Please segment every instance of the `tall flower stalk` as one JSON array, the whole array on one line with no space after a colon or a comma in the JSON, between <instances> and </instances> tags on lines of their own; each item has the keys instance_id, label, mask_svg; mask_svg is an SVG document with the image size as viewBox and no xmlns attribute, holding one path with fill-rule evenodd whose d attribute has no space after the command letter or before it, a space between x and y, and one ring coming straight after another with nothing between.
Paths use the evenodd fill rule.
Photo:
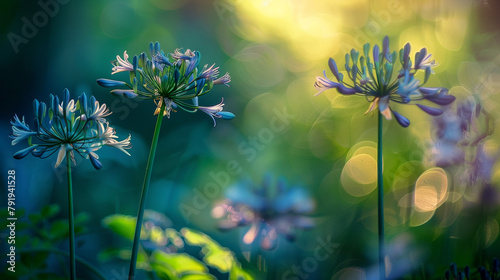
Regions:
<instances>
[{"instance_id":1,"label":"tall flower stalk","mask_svg":"<svg viewBox=\"0 0 500 280\"><path fill-rule=\"evenodd\" d=\"M47 158L57 152L56 169L66 158L67 166L68 192L69 233L70 267L70 279L76 279L75 250L74 213L71 165L72 161L76 166L75 153L89 160L96 170L101 169L102 165L98 156L95 152L104 146L116 147L128 155L130 154L125 150L131 148L130 137L117 142L114 128L110 127L105 118L111 114L105 104L100 105L93 96L89 100L86 95L82 94L77 101L70 99L70 92L65 88L62 103L58 97L50 94L50 101L48 105L35 99L33 103L34 109L34 130L30 129L28 125L16 115L11 123L13 132L10 136L14 145L26 140L29 146L15 153L14 158L21 159L30 154L41 159Z\"/></svg>"},{"instance_id":2,"label":"tall flower stalk","mask_svg":"<svg viewBox=\"0 0 500 280\"><path fill-rule=\"evenodd\" d=\"M123 87L119 89L110 90L113 95L129 98L149 99L154 101L156 105L155 115L158 115L154 132L143 184L135 230L129 274L129 280L135 279L137 257L139 248L141 228L147 195L150 183L156 149L161 127L163 116L169 117L178 108L193 114L199 110L209 115L212 119L215 127L217 118L224 119L234 119L234 114L223 111L223 100L217 105L206 107L198 105L198 97L209 93L215 85L228 85L231 79L228 73L219 78L219 67L215 67L215 64L198 69L201 57L200 52L188 50L182 51L178 49L167 55L160 49L160 43L149 44L150 57L145 53L133 57L132 62L128 62L128 55L125 50L123 57L117 56L117 60L112 62L112 74L123 72L129 72L130 83L122 81L103 79L97 79L98 84L104 87Z\"/></svg>"},{"instance_id":3,"label":"tall flower stalk","mask_svg":"<svg viewBox=\"0 0 500 280\"><path fill-rule=\"evenodd\" d=\"M386 278L385 268L384 235L383 177L382 128L383 117L390 121L393 114L396 120L402 127L410 126L410 120L391 108L389 102L409 105L414 104L431 116L437 116L443 113L441 109L420 104L419 102L427 100L437 105L445 106L450 104L455 100L454 96L448 94L448 89L443 87L424 87L433 72L432 68L438 66L424 47L416 53L414 61L410 59L411 44L407 43L399 52L389 52L389 40L387 36L383 39L382 50L375 44L371 50L369 42L363 46L363 56L353 48L350 53L345 55L345 71L350 81L344 81L344 74L339 71L335 60L330 58L328 64L337 82L333 81L326 76L326 70L323 77L317 76L315 86L318 91L317 95L328 89L336 89L340 94L364 96L370 104L365 114L378 109L377 179L378 189L378 221L379 265L380 280ZM416 74L423 72L423 82L416 78Z\"/></svg>"}]
</instances>

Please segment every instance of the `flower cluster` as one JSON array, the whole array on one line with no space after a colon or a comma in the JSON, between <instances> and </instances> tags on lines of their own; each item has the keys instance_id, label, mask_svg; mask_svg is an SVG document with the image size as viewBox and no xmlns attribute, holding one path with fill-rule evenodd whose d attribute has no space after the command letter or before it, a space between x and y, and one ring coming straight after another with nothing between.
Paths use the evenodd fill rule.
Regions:
<instances>
[{"instance_id":1,"label":"flower cluster","mask_svg":"<svg viewBox=\"0 0 500 280\"><path fill-rule=\"evenodd\" d=\"M338 69L336 62L330 57L329 62L329 67L337 82L328 79L324 70L324 77L317 76L315 86L318 91L317 95L328 89L335 89L342 95L364 95L371 104L368 110L365 114L378 108L381 114L388 120L392 119L392 113L400 125L406 128L411 123L408 119L390 108L389 101L404 104L415 104L425 112L433 116L441 115L443 110L416 103L417 101L426 100L442 106L451 104L456 98L448 94L448 89L441 87L429 88L424 86L433 72L432 68L437 65L425 48L416 53L414 61L410 61L410 52L411 46L408 42L398 53L395 51L391 53L389 49L389 39L386 35L383 41L382 50L375 44L370 57L370 44L365 44L363 48L363 55L353 49L345 57L345 69L351 82L344 81L344 76ZM414 76L419 72L424 72L424 79L423 83ZM401 69L396 69L398 60L401 65Z\"/></svg>"},{"instance_id":2,"label":"flower cluster","mask_svg":"<svg viewBox=\"0 0 500 280\"><path fill-rule=\"evenodd\" d=\"M494 133L494 127L493 120L489 113L483 108L479 96L475 94L470 96L462 102L457 105L455 110L448 110L441 116L435 119L435 144L432 153L437 166L446 167L457 165L463 165L466 169L461 171L463 182L467 185L473 185L479 182L485 183L489 183L492 173L492 169L500 154L500 153L486 153L484 144L488 137Z\"/></svg>"},{"instance_id":3,"label":"flower cluster","mask_svg":"<svg viewBox=\"0 0 500 280\"><path fill-rule=\"evenodd\" d=\"M247 244L253 243L260 234L260 244L263 249L270 250L274 249L277 245L277 241L278 233L283 235L287 240L293 241L295 237L294 232L294 228L311 228L314 224L312 218L305 216L305 214L310 213L315 207L314 202L301 187L292 187L288 188L284 180L280 179L274 187L272 184L270 178L266 178L261 186L256 186L250 181L245 181L228 189L225 200L215 206L212 211L212 215L216 218L220 218L224 217L227 219L219 221L219 228L225 230L241 226L251 225L250 229L246 232L242 240Z\"/></svg>"},{"instance_id":4,"label":"flower cluster","mask_svg":"<svg viewBox=\"0 0 500 280\"><path fill-rule=\"evenodd\" d=\"M117 148L128 155L127 149L131 148L130 135L122 141L116 141L115 131L104 118L111 114L105 104L100 105L93 96L88 99L84 92L76 101L70 98L70 92L65 88L62 102L58 96L50 95L50 103L46 104L35 99L33 103L34 109L34 130L30 129L23 117L21 121L16 114L11 122L13 133L9 136L13 139L12 146L26 139L29 146L15 153L14 158L21 159L31 153L34 157L46 158L58 151L58 155L55 167L59 166L69 152L72 161L76 166L75 152L81 156L90 160L94 168L98 169L102 167L95 152L105 145Z\"/></svg>"},{"instance_id":5,"label":"flower cluster","mask_svg":"<svg viewBox=\"0 0 500 280\"><path fill-rule=\"evenodd\" d=\"M198 69L201 57L198 51L187 50L183 52L178 49L167 55L160 49L159 42L149 44L150 58L145 52L133 57L132 62L128 60L127 52L125 51L123 57L117 56L117 60L113 62L112 74L123 72L129 72L130 78L130 84L126 82L106 79L97 79L98 84L104 87L126 87L126 89L112 89L112 94L129 98L153 99L157 105L154 115L159 114L162 109L163 115L169 117L171 112L178 108L193 113L199 110L208 114L213 120L216 126L215 118L228 119L234 118L234 114L223 111L223 100L217 105L206 107L198 105L198 97L210 92L214 85L227 85L231 80L228 73L219 78L219 67L205 65L202 69Z\"/></svg>"}]
</instances>

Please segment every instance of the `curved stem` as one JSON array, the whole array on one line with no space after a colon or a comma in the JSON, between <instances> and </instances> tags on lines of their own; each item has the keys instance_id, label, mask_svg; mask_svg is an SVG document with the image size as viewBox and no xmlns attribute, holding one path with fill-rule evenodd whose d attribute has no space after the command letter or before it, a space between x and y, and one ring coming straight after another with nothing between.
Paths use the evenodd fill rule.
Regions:
<instances>
[{"instance_id":1,"label":"curved stem","mask_svg":"<svg viewBox=\"0 0 500 280\"><path fill-rule=\"evenodd\" d=\"M56 249L50 248L34 248L27 250L21 250L20 253L25 253L44 252L56 254L68 257L70 256L67 252ZM77 256L75 256L75 261L79 263L90 271L94 273L99 279L105 280L108 279L91 264L83 259Z\"/></svg>"},{"instance_id":2,"label":"curved stem","mask_svg":"<svg viewBox=\"0 0 500 280\"><path fill-rule=\"evenodd\" d=\"M383 182L383 155L382 148L383 144L382 139L382 126L383 116L379 111L378 116L378 130L377 153L377 171L378 193L378 232L379 254L379 267L380 279L386 279L385 266L385 261L384 228L384 205L383 201L384 197Z\"/></svg>"},{"instance_id":3,"label":"curved stem","mask_svg":"<svg viewBox=\"0 0 500 280\"><path fill-rule=\"evenodd\" d=\"M131 259L129 273L129 280L134 280L135 276L137 258L139 247L140 240L140 236L142 225L143 217L148 190L150 183L151 176L155 154L159 136L162 121L163 117L163 113L165 109L165 102L162 103L158 116L154 132L151 146L144 180L142 190L140 203L137 218L134 237Z\"/></svg>"},{"instance_id":4,"label":"curved stem","mask_svg":"<svg viewBox=\"0 0 500 280\"><path fill-rule=\"evenodd\" d=\"M71 155L69 149L66 153L67 170L68 186L68 197L69 219L69 232L70 236L69 240L70 258L70 280L76 280L76 273L75 250L75 244L74 221L73 198L72 184L71 165Z\"/></svg>"}]
</instances>

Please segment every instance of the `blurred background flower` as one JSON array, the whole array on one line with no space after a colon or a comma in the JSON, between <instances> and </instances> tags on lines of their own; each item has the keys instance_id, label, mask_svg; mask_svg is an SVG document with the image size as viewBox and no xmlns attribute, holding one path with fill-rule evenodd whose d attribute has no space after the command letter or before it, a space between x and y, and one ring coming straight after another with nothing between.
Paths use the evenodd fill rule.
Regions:
<instances>
[{"instance_id":1,"label":"blurred background flower","mask_svg":"<svg viewBox=\"0 0 500 280\"><path fill-rule=\"evenodd\" d=\"M281 235L289 241L295 241L295 230L313 228L314 222L312 218L305 216L314 210L315 206L314 202L303 188L298 186L288 187L284 178L279 178L277 182L273 182L272 176L267 176L262 184L256 184L250 181L244 181L230 187L226 193L226 200L216 204L212 211L212 215L216 218L226 218L218 223L220 229L226 230L241 226L245 227L250 226L243 238L243 243L250 244L257 240L263 249L268 250L272 250L276 248L278 244L278 236Z\"/></svg>"}]
</instances>

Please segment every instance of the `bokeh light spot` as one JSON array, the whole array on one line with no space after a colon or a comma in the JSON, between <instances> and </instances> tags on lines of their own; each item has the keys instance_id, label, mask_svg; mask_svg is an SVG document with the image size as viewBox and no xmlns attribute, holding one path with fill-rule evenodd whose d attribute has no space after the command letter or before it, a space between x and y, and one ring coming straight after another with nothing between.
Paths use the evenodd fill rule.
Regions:
<instances>
[{"instance_id":1,"label":"bokeh light spot","mask_svg":"<svg viewBox=\"0 0 500 280\"><path fill-rule=\"evenodd\" d=\"M417 180L415 184L415 192L414 197L415 209L421 212L434 211L438 207L446 200L448 192L448 179L446 173L443 169L439 168L431 168L424 172Z\"/></svg>"},{"instance_id":2,"label":"bokeh light spot","mask_svg":"<svg viewBox=\"0 0 500 280\"><path fill-rule=\"evenodd\" d=\"M435 210L431 210L433 211L423 212L419 212L417 211L413 212L410 218L410 226L413 227L417 227L422 225L426 223L434 216L435 212Z\"/></svg>"},{"instance_id":3,"label":"bokeh light spot","mask_svg":"<svg viewBox=\"0 0 500 280\"><path fill-rule=\"evenodd\" d=\"M332 278L332 280L364 280L366 279L366 275L363 269L362 269L358 267L349 267L341 270L336 273Z\"/></svg>"},{"instance_id":4,"label":"bokeh light spot","mask_svg":"<svg viewBox=\"0 0 500 280\"><path fill-rule=\"evenodd\" d=\"M489 217L486 223L485 228L485 247L491 246L498 236L500 230L498 221L494 218L493 217Z\"/></svg>"},{"instance_id":5,"label":"bokeh light spot","mask_svg":"<svg viewBox=\"0 0 500 280\"><path fill-rule=\"evenodd\" d=\"M353 196L359 197L364 196L372 192L376 187L376 181L377 177L376 172L377 168L377 164L374 158L367 154L361 154L351 158L345 165L342 171L341 176L341 180L342 186L346 192Z\"/></svg>"}]
</instances>

